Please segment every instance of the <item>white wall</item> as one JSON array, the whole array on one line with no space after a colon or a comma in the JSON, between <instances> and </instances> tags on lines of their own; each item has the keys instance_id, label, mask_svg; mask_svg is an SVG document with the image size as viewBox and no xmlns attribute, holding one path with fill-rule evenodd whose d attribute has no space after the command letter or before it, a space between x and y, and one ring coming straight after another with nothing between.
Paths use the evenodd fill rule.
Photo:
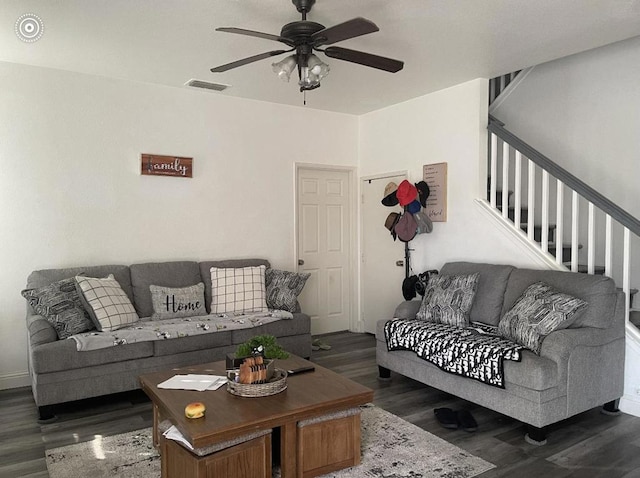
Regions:
<instances>
[{"instance_id":1,"label":"white wall","mask_svg":"<svg viewBox=\"0 0 640 478\"><path fill-rule=\"evenodd\" d=\"M205 91L164 87L0 62L0 313L0 389L27 384L27 356L24 300L20 295L29 273L36 269L80 265L166 260L265 257L276 266L294 268L294 162L357 166L357 117L226 97ZM194 157L194 179L140 176L140 153L176 155Z\"/></svg>"},{"instance_id":2,"label":"white wall","mask_svg":"<svg viewBox=\"0 0 640 478\"><path fill-rule=\"evenodd\" d=\"M488 80L475 80L407 102L361 116L359 144L360 174L366 176L407 169L411 181L416 182L422 179L424 164L448 162L448 203L447 222L436 222L432 233L419 235L410 244L415 249L411 257L412 270L417 273L427 269L439 269L446 261L463 260L512 264L520 266L539 266L539 262L524 254L521 249L481 214L473 201L486 196L486 167L483 162L487 155L487 120ZM381 224L381 237L390 241L388 234ZM404 243L398 242L398 247L402 248Z\"/></svg>"},{"instance_id":3,"label":"white wall","mask_svg":"<svg viewBox=\"0 0 640 478\"><path fill-rule=\"evenodd\" d=\"M640 176L640 114L640 37L581 53L537 66L492 114L505 123L505 127L636 217L640 217L640 204L636 182Z\"/></svg>"}]
</instances>

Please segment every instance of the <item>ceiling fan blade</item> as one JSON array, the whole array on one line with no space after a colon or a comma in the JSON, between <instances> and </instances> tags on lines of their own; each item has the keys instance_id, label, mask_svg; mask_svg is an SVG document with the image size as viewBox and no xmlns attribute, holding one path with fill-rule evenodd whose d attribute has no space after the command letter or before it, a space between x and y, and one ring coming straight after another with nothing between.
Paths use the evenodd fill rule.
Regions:
<instances>
[{"instance_id":1,"label":"ceiling fan blade","mask_svg":"<svg viewBox=\"0 0 640 478\"><path fill-rule=\"evenodd\" d=\"M292 41L280 36L251 30L239 28L231 27L220 27L215 30L218 31L232 33L266 39L281 42L286 44L293 47Z\"/></svg>"},{"instance_id":2,"label":"ceiling fan blade","mask_svg":"<svg viewBox=\"0 0 640 478\"><path fill-rule=\"evenodd\" d=\"M327 47L323 52L329 57L354 63L394 73L395 73L403 69L404 62L397 60L363 52L339 47Z\"/></svg>"},{"instance_id":3,"label":"ceiling fan blade","mask_svg":"<svg viewBox=\"0 0 640 478\"><path fill-rule=\"evenodd\" d=\"M312 35L312 40L315 46L328 45L341 41L378 31L380 29L371 21L361 17L357 17L340 24L320 30Z\"/></svg>"},{"instance_id":4,"label":"ceiling fan blade","mask_svg":"<svg viewBox=\"0 0 640 478\"><path fill-rule=\"evenodd\" d=\"M215 73L220 72L224 72L231 69L238 67L273 56L279 55L288 51L286 50L275 50L273 51L267 52L249 57L229 63L213 68L210 71Z\"/></svg>"}]
</instances>

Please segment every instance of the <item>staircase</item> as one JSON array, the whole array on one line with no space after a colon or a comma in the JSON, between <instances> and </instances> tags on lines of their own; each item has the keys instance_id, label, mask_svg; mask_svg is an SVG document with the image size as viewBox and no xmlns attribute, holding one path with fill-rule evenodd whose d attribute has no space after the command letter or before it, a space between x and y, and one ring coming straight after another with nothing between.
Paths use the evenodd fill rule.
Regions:
<instances>
[{"instance_id":1,"label":"staircase","mask_svg":"<svg viewBox=\"0 0 640 478\"><path fill-rule=\"evenodd\" d=\"M638 290L631 285L640 285L640 259L632 260L632 250L640 253L640 221L619 207L508 131L500 121L490 116L489 127L489 149L490 159L485 206L501 218L502 222L531 247L536 249L549 265L555 268L593 274L604 274L614 279L628 297L626 311L628 332L640 343L640 309L633 308L633 297Z\"/></svg>"}]
</instances>

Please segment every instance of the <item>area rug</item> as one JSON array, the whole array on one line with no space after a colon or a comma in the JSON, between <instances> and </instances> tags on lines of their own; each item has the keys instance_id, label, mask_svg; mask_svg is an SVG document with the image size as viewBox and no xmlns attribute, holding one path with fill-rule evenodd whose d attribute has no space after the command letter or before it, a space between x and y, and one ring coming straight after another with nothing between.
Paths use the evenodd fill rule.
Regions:
<instances>
[{"instance_id":1,"label":"area rug","mask_svg":"<svg viewBox=\"0 0 640 478\"><path fill-rule=\"evenodd\" d=\"M391 477L396 478L471 478L495 467L495 466L388 412L372 405L363 406L362 421L362 460L360 465L327 475L328 477L359 478ZM105 477L160 478L160 459L152 444L151 428L108 437L97 436L91 441L49 450L45 454L50 478L65 478L82 477L101 478ZM279 476L279 470L274 469L274 477Z\"/></svg>"}]
</instances>

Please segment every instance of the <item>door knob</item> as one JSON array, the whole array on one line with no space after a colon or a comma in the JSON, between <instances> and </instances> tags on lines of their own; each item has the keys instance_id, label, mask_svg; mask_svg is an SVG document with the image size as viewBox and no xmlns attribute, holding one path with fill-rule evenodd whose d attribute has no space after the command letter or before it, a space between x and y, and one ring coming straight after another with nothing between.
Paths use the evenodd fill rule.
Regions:
<instances>
[{"instance_id":1,"label":"door knob","mask_svg":"<svg viewBox=\"0 0 640 478\"><path fill-rule=\"evenodd\" d=\"M404 265L404 261L403 260L400 260L396 261L396 266L401 267L405 266Z\"/></svg>"},{"instance_id":2,"label":"door knob","mask_svg":"<svg viewBox=\"0 0 640 478\"><path fill-rule=\"evenodd\" d=\"M305 261L304 263L304 260L300 259L298 261L298 265L300 266L304 265Z\"/></svg>"}]
</instances>

